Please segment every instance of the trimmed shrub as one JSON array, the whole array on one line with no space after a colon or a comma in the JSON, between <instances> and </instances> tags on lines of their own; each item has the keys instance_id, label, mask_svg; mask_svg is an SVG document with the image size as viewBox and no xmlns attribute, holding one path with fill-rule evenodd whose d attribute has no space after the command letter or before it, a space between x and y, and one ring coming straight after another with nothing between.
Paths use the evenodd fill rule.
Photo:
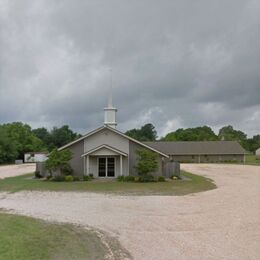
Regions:
<instances>
[{"instance_id":1,"label":"trimmed shrub","mask_svg":"<svg viewBox=\"0 0 260 260\"><path fill-rule=\"evenodd\" d=\"M50 180L57 182L61 182L65 181L65 177L61 175L56 175L58 176L53 176Z\"/></svg>"},{"instance_id":2,"label":"trimmed shrub","mask_svg":"<svg viewBox=\"0 0 260 260\"><path fill-rule=\"evenodd\" d=\"M72 182L74 179L72 175L68 175L66 176L65 177L65 181L68 182Z\"/></svg>"},{"instance_id":3,"label":"trimmed shrub","mask_svg":"<svg viewBox=\"0 0 260 260\"><path fill-rule=\"evenodd\" d=\"M94 175L91 173L90 172L89 177L92 179L94 179Z\"/></svg>"},{"instance_id":4,"label":"trimmed shrub","mask_svg":"<svg viewBox=\"0 0 260 260\"><path fill-rule=\"evenodd\" d=\"M134 182L135 180L135 176L130 175L128 176L119 176L117 177L117 181L122 182Z\"/></svg>"},{"instance_id":5,"label":"trimmed shrub","mask_svg":"<svg viewBox=\"0 0 260 260\"><path fill-rule=\"evenodd\" d=\"M83 181L90 181L91 179L89 175L84 175L83 177Z\"/></svg>"},{"instance_id":6,"label":"trimmed shrub","mask_svg":"<svg viewBox=\"0 0 260 260\"><path fill-rule=\"evenodd\" d=\"M163 176L158 176L158 177L157 181L160 182L165 182L165 177Z\"/></svg>"},{"instance_id":7,"label":"trimmed shrub","mask_svg":"<svg viewBox=\"0 0 260 260\"><path fill-rule=\"evenodd\" d=\"M140 177L139 176L135 176L134 179L135 182L139 182Z\"/></svg>"},{"instance_id":8,"label":"trimmed shrub","mask_svg":"<svg viewBox=\"0 0 260 260\"><path fill-rule=\"evenodd\" d=\"M133 182L135 179L135 177L131 175L127 176L125 176L124 181L129 182Z\"/></svg>"},{"instance_id":9,"label":"trimmed shrub","mask_svg":"<svg viewBox=\"0 0 260 260\"><path fill-rule=\"evenodd\" d=\"M80 177L76 176L73 176L73 180L76 181L80 181Z\"/></svg>"},{"instance_id":10,"label":"trimmed shrub","mask_svg":"<svg viewBox=\"0 0 260 260\"><path fill-rule=\"evenodd\" d=\"M117 181L122 182L126 181L125 180L125 176L121 175L123 176L118 176L117 179Z\"/></svg>"},{"instance_id":11,"label":"trimmed shrub","mask_svg":"<svg viewBox=\"0 0 260 260\"><path fill-rule=\"evenodd\" d=\"M155 176L149 175L143 175L139 176L139 182L155 182L156 181L154 177Z\"/></svg>"}]
</instances>

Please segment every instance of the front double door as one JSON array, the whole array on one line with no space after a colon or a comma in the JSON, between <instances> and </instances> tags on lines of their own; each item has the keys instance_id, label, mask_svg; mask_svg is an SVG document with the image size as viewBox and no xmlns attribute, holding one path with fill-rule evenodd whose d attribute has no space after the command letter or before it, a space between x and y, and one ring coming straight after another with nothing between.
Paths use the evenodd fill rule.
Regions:
<instances>
[{"instance_id":1,"label":"front double door","mask_svg":"<svg viewBox=\"0 0 260 260\"><path fill-rule=\"evenodd\" d=\"M98 176L101 177L114 177L115 175L115 158L113 157L99 157L98 160Z\"/></svg>"}]
</instances>

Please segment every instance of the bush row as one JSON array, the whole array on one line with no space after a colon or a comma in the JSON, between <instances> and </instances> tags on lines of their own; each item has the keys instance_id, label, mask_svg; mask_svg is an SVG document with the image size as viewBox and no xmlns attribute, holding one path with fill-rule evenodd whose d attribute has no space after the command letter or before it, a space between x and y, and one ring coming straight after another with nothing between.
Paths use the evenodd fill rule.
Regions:
<instances>
[{"instance_id":1,"label":"bush row","mask_svg":"<svg viewBox=\"0 0 260 260\"><path fill-rule=\"evenodd\" d=\"M66 176L62 175L58 175L56 176L52 176L54 177L49 176L48 175L47 180L57 182L65 182L82 181L91 181L93 179L93 175L85 175L82 177L81 178L77 176L67 175Z\"/></svg>"},{"instance_id":2,"label":"bush row","mask_svg":"<svg viewBox=\"0 0 260 260\"><path fill-rule=\"evenodd\" d=\"M151 175L145 175L135 176L129 175L131 176L119 176L117 177L117 181L122 182L164 182L166 177L162 176L155 177Z\"/></svg>"}]
</instances>

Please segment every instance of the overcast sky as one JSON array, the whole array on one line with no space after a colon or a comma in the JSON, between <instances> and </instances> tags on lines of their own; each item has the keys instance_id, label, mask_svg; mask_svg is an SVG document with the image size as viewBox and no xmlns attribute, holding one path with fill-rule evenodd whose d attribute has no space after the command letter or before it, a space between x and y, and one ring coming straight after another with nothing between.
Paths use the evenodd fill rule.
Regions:
<instances>
[{"instance_id":1,"label":"overcast sky","mask_svg":"<svg viewBox=\"0 0 260 260\"><path fill-rule=\"evenodd\" d=\"M215 131L222 126L230 124L251 136L260 132L260 0L254 0L130 0L83 0L65 1L0 0L0 123L23 121L35 127L44 126L48 128L68 124L73 130L84 133L103 124L103 108L107 103L110 81L109 68L113 68L113 94L114 104L118 109L118 129L124 131L150 122L154 124L160 136L181 127L193 127L203 125L210 125Z\"/></svg>"}]
</instances>

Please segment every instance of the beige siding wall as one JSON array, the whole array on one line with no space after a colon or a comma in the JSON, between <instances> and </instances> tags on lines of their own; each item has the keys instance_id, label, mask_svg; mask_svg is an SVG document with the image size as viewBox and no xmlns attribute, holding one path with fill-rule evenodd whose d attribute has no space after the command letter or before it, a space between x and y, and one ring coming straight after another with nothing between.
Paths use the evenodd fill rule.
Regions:
<instances>
[{"instance_id":1,"label":"beige siding wall","mask_svg":"<svg viewBox=\"0 0 260 260\"><path fill-rule=\"evenodd\" d=\"M74 144L68 148L73 154L73 158L70 160L70 164L73 170L73 175L78 176L82 176L84 172L84 165L83 158L80 156L83 154L84 146L84 142L83 140L79 142Z\"/></svg>"},{"instance_id":2,"label":"beige siding wall","mask_svg":"<svg viewBox=\"0 0 260 260\"><path fill-rule=\"evenodd\" d=\"M174 155L170 157L172 157L174 161L183 162L183 163L187 162L192 163L197 163L202 162L200 163L205 163L210 162L208 163L221 162L243 162L244 156L242 155L200 155L200 159L198 155Z\"/></svg>"},{"instance_id":3,"label":"beige siding wall","mask_svg":"<svg viewBox=\"0 0 260 260\"><path fill-rule=\"evenodd\" d=\"M102 145L105 144L115 148L127 154L129 154L129 140L107 129L105 129L101 131L88 137L84 140L84 151L85 153Z\"/></svg>"},{"instance_id":4,"label":"beige siding wall","mask_svg":"<svg viewBox=\"0 0 260 260\"><path fill-rule=\"evenodd\" d=\"M138 144L131 141L129 143L129 174L132 175L138 175L138 173L135 167L136 165L138 160L136 159L138 158L136 152L136 150L141 149L145 149L144 147ZM155 176L163 175L163 167L162 156L158 154L157 155L158 169L156 172L152 173Z\"/></svg>"}]
</instances>

